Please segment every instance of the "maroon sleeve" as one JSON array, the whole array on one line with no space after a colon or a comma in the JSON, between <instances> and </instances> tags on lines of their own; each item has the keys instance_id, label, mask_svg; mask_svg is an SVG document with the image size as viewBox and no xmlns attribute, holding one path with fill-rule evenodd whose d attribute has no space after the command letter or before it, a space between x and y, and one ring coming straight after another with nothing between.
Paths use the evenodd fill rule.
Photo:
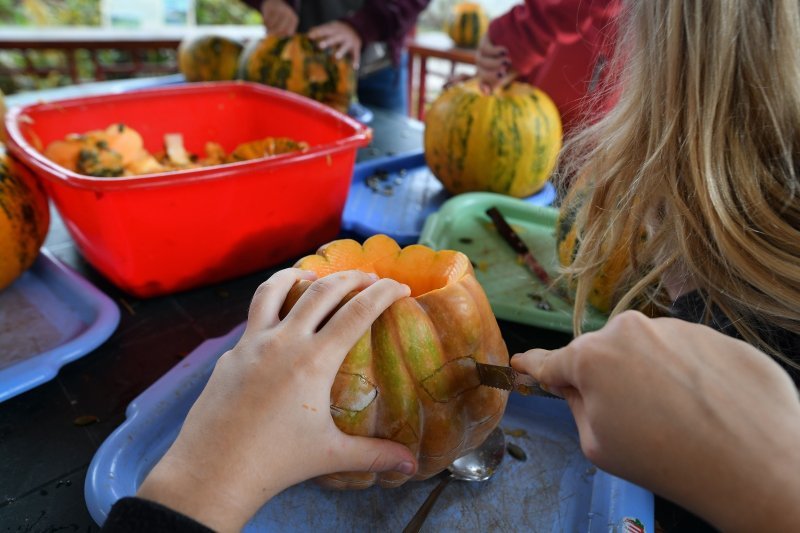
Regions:
<instances>
[{"instance_id":1,"label":"maroon sleeve","mask_svg":"<svg viewBox=\"0 0 800 533\"><path fill-rule=\"evenodd\" d=\"M256 10L260 13L262 4L264 0L242 0L245 4L251 7ZM298 11L298 0L283 0L296 11Z\"/></svg>"},{"instance_id":2,"label":"maroon sleeve","mask_svg":"<svg viewBox=\"0 0 800 533\"><path fill-rule=\"evenodd\" d=\"M545 61L552 46L556 43L568 44L576 41L582 37L582 32L601 21L609 20L618 14L619 6L617 1L563 0L526 0L524 4L516 6L490 23L488 37L492 44L507 47L509 54L509 59L514 69L525 77Z\"/></svg>"},{"instance_id":3,"label":"maroon sleeve","mask_svg":"<svg viewBox=\"0 0 800 533\"><path fill-rule=\"evenodd\" d=\"M361 38L364 44L379 41L386 41L391 45L397 43L402 43L402 40L415 24L419 14L427 7L429 0L365 0L364 5L352 15L342 20L353 27Z\"/></svg>"}]
</instances>

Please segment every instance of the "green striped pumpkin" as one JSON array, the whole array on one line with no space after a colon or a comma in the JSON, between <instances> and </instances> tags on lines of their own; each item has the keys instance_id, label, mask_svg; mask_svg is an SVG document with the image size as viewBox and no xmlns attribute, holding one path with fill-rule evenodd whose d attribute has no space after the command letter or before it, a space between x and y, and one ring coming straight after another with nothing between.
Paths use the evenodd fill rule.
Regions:
<instances>
[{"instance_id":1,"label":"green striped pumpkin","mask_svg":"<svg viewBox=\"0 0 800 533\"><path fill-rule=\"evenodd\" d=\"M456 46L464 48L477 48L481 38L488 29L489 19L484 9L480 4L471 2L463 2L454 6L453 11L447 25L447 33L453 40Z\"/></svg>"},{"instance_id":2,"label":"green striped pumpkin","mask_svg":"<svg viewBox=\"0 0 800 533\"><path fill-rule=\"evenodd\" d=\"M202 81L232 80L236 78L238 71L239 57L243 48L241 43L223 36L211 35L193 35L185 38L181 41L177 53L179 70L189 82Z\"/></svg>"},{"instance_id":3,"label":"green striped pumpkin","mask_svg":"<svg viewBox=\"0 0 800 533\"><path fill-rule=\"evenodd\" d=\"M245 80L258 82L302 95L326 104L342 112L346 112L354 95L356 86L356 74L349 59L336 59L332 52L321 50L305 34L296 34L289 37L270 36L253 42L247 46L242 54L240 62L240 77Z\"/></svg>"},{"instance_id":4,"label":"green striped pumpkin","mask_svg":"<svg viewBox=\"0 0 800 533\"><path fill-rule=\"evenodd\" d=\"M560 116L554 103L544 92L527 84L518 82L497 89L491 94L483 94L476 79L450 86L437 98L426 113L424 143L426 162L433 173L452 195L472 191L489 191L520 198L529 196L542 189L552 172L563 141Z\"/></svg>"}]
</instances>

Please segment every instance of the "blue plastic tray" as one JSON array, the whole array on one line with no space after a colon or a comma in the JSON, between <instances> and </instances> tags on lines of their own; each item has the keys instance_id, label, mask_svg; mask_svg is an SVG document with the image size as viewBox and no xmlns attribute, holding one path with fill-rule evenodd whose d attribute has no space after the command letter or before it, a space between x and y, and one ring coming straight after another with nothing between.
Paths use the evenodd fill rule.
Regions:
<instances>
[{"instance_id":1,"label":"blue plastic tray","mask_svg":"<svg viewBox=\"0 0 800 533\"><path fill-rule=\"evenodd\" d=\"M0 293L0 402L26 391L53 378L63 365L87 354L106 340L116 328L119 320L119 310L114 302L83 278L42 249L34 265L10 286Z\"/></svg>"},{"instance_id":2,"label":"blue plastic tray","mask_svg":"<svg viewBox=\"0 0 800 533\"><path fill-rule=\"evenodd\" d=\"M388 235L402 245L416 243L427 217L439 209L442 204L452 196L444 190L440 181L434 176L425 163L423 151L411 154L375 159L356 164L349 193L342 217L342 229L364 237L380 233ZM555 189L548 181L542 191L524 200L533 205L549 205L555 200Z\"/></svg>"},{"instance_id":3,"label":"blue plastic tray","mask_svg":"<svg viewBox=\"0 0 800 533\"><path fill-rule=\"evenodd\" d=\"M623 524L626 519L639 520L647 531L653 531L653 494L595 468L582 455L573 419L566 404L559 400L523 397L513 394L501 425L507 433L507 439L521 447L527 454L527 460L519 461L508 455L493 478L485 483L453 482L446 488L425 524L425 529L432 531L568 531L593 532L626 531ZM102 524L114 502L124 496L134 494L145 476L174 440L188 411L207 381L218 357L233 346L242 334L244 325L240 325L226 336L206 341L132 402L126 411L127 419L101 446L90 464L85 483L85 495L88 508L95 521ZM409 483L397 489L372 488L362 491L325 491L311 481L288 489L267 503L246 526L245 531L400 531L437 483L438 477L423 482Z\"/></svg>"}]
</instances>

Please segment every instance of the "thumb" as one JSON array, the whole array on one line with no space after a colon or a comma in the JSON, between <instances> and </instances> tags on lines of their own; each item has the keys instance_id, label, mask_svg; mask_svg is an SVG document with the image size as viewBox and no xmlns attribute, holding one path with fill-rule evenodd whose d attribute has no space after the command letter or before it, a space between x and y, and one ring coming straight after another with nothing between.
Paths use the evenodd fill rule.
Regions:
<instances>
[{"instance_id":1,"label":"thumb","mask_svg":"<svg viewBox=\"0 0 800 533\"><path fill-rule=\"evenodd\" d=\"M346 470L362 472L380 472L393 471L408 476L413 476L417 472L418 463L413 453L405 446L399 443L385 439L365 437L348 437L345 442L345 446L340 450L344 455L340 463Z\"/></svg>"}]
</instances>

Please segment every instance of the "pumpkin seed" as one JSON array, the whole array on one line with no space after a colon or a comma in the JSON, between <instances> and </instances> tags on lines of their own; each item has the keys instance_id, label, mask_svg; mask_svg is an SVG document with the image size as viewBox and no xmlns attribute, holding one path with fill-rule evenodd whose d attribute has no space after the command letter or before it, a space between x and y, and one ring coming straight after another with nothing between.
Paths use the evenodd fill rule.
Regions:
<instances>
[{"instance_id":1,"label":"pumpkin seed","mask_svg":"<svg viewBox=\"0 0 800 533\"><path fill-rule=\"evenodd\" d=\"M513 443L509 442L507 445L507 450L509 454L515 459L522 461L527 461L527 455L523 449L517 445Z\"/></svg>"},{"instance_id":2,"label":"pumpkin seed","mask_svg":"<svg viewBox=\"0 0 800 533\"><path fill-rule=\"evenodd\" d=\"M74 419L73 424L77 426L86 426L94 424L99 422L99 418L94 415L81 415Z\"/></svg>"}]
</instances>

